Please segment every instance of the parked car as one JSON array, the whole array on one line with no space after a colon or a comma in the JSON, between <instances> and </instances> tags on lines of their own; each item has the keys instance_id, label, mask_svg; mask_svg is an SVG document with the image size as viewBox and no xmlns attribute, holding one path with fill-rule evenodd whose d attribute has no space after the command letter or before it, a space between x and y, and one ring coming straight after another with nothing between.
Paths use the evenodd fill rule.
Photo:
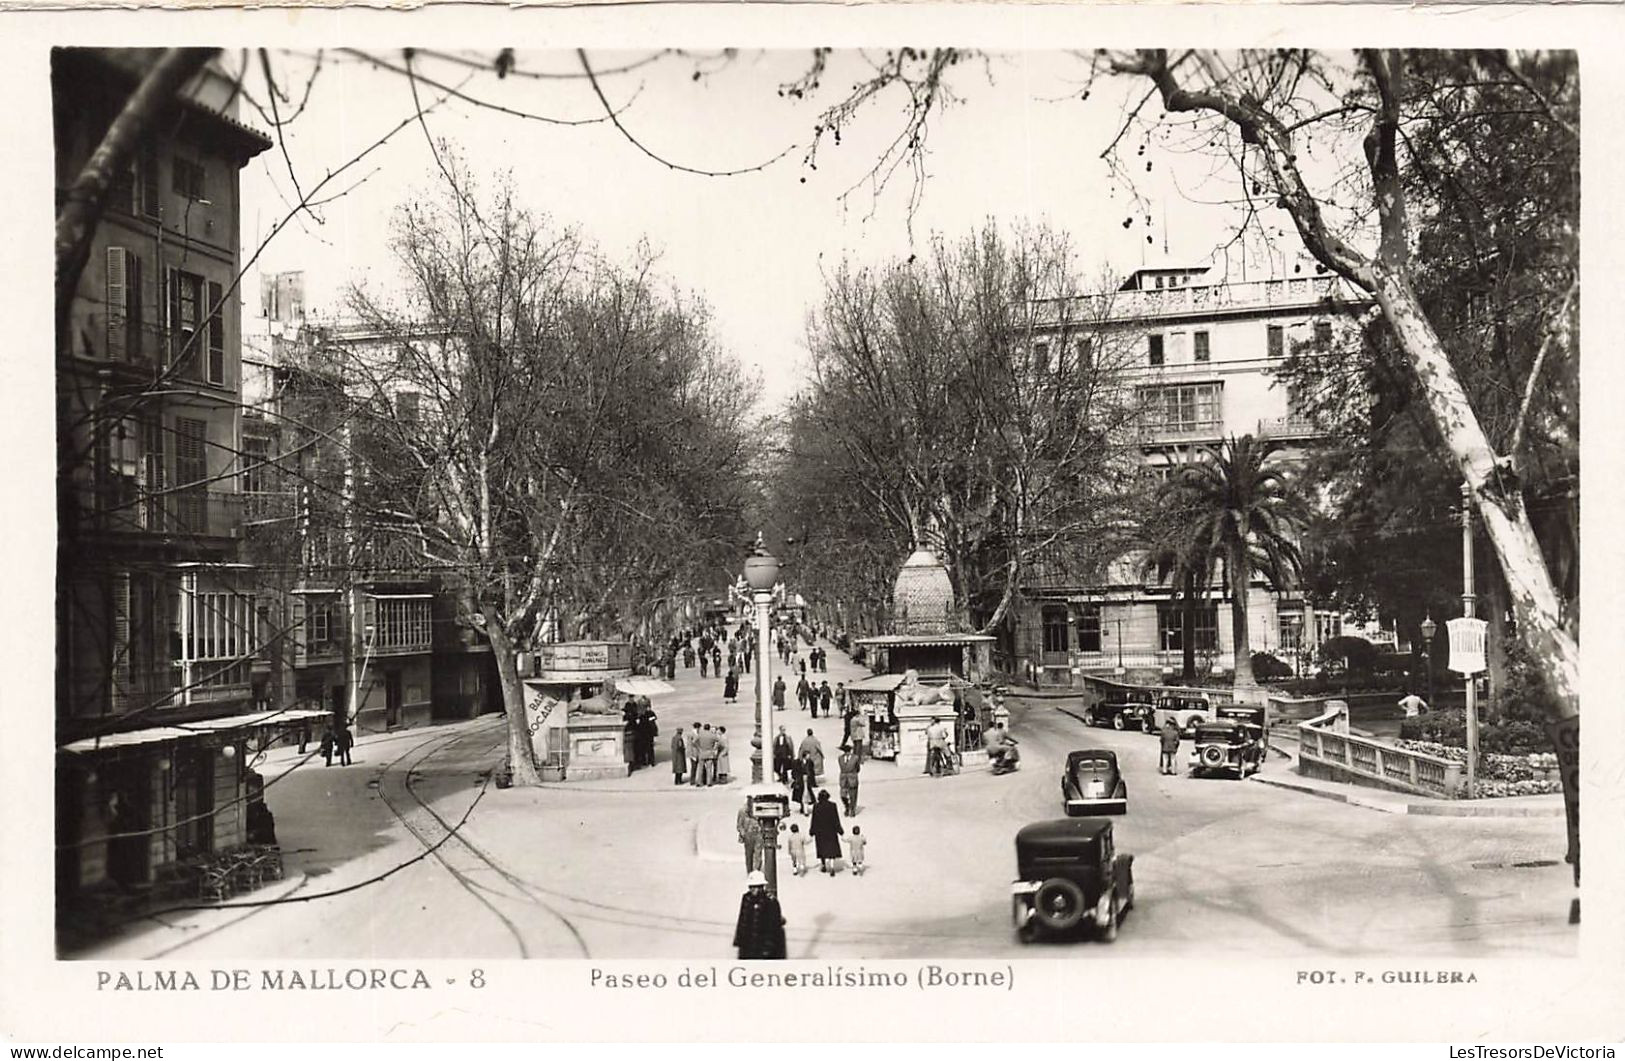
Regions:
<instances>
[{"instance_id":1,"label":"parked car","mask_svg":"<svg viewBox=\"0 0 1625 1061\"><path fill-rule=\"evenodd\" d=\"M1067 935L1092 925L1107 942L1114 941L1124 914L1133 906L1134 896L1132 869L1133 856L1115 852L1112 821L1101 818L1071 818L1028 824L1016 834L1017 880L1012 883L1012 917L1021 942L1030 942L1042 935Z\"/></svg>"},{"instance_id":2,"label":"parked car","mask_svg":"<svg viewBox=\"0 0 1625 1061\"><path fill-rule=\"evenodd\" d=\"M1153 697L1147 692L1131 690L1110 693L1086 708L1085 716L1089 724L1104 727L1108 726L1119 731L1132 727L1143 728L1154 707Z\"/></svg>"},{"instance_id":3,"label":"parked car","mask_svg":"<svg viewBox=\"0 0 1625 1061\"><path fill-rule=\"evenodd\" d=\"M1061 780L1064 811L1070 816L1086 814L1122 814L1127 812L1127 794L1126 783L1121 775L1116 752L1104 749L1086 749L1069 752Z\"/></svg>"},{"instance_id":4,"label":"parked car","mask_svg":"<svg viewBox=\"0 0 1625 1061\"><path fill-rule=\"evenodd\" d=\"M1215 717L1215 709L1211 700L1205 695L1179 694L1168 694L1159 697L1148 717L1146 732L1160 732L1161 728L1171 722L1182 733L1191 734L1199 724Z\"/></svg>"},{"instance_id":5,"label":"parked car","mask_svg":"<svg viewBox=\"0 0 1625 1061\"><path fill-rule=\"evenodd\" d=\"M1250 773L1255 773L1262 767L1266 748L1264 727L1253 722L1225 719L1202 724L1197 727L1191 764L1194 775L1201 776L1211 773L1232 773L1239 779L1243 779Z\"/></svg>"}]
</instances>

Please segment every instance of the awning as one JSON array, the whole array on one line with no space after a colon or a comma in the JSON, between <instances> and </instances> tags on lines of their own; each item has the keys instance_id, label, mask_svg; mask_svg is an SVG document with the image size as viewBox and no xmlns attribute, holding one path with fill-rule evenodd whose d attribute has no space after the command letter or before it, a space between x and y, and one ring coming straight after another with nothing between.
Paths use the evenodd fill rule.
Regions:
<instances>
[{"instance_id":1,"label":"awning","mask_svg":"<svg viewBox=\"0 0 1625 1061\"><path fill-rule=\"evenodd\" d=\"M84 753L115 750L155 743L190 740L211 734L289 724L296 724L318 719L331 719L331 712L324 710L296 710L261 712L204 719L173 726L156 726L81 739L59 747L60 752Z\"/></svg>"},{"instance_id":2,"label":"awning","mask_svg":"<svg viewBox=\"0 0 1625 1061\"><path fill-rule=\"evenodd\" d=\"M855 643L862 646L885 647L952 647L995 642L996 638L991 635L969 634L932 634L930 635L881 635L858 639Z\"/></svg>"},{"instance_id":3,"label":"awning","mask_svg":"<svg viewBox=\"0 0 1625 1061\"><path fill-rule=\"evenodd\" d=\"M905 675L899 674L883 674L862 679L847 685L848 691L856 691L860 692L875 691L892 692L905 680Z\"/></svg>"},{"instance_id":4,"label":"awning","mask_svg":"<svg viewBox=\"0 0 1625 1061\"><path fill-rule=\"evenodd\" d=\"M612 680L617 690L630 695L648 696L674 692L676 688L666 682L655 678L640 676L633 677L619 677Z\"/></svg>"}]
</instances>

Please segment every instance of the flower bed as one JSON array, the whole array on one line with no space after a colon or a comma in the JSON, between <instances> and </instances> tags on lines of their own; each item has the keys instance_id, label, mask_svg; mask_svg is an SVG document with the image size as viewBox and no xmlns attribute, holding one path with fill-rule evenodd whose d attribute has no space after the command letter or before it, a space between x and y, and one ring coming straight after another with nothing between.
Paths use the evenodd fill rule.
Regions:
<instances>
[{"instance_id":1,"label":"flower bed","mask_svg":"<svg viewBox=\"0 0 1625 1061\"><path fill-rule=\"evenodd\" d=\"M1480 754L1481 775L1477 785L1478 796L1486 798L1547 794L1562 792L1556 755L1547 751L1524 755ZM1394 741L1399 747L1459 762L1467 762L1466 748L1434 742L1403 739Z\"/></svg>"}]
</instances>

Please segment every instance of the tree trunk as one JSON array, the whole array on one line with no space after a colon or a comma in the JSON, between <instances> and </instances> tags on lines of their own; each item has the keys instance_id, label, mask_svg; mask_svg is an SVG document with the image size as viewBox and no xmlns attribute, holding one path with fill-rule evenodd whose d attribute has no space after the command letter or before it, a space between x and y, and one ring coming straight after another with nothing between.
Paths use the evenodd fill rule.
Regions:
<instances>
[{"instance_id":1,"label":"tree trunk","mask_svg":"<svg viewBox=\"0 0 1625 1061\"><path fill-rule=\"evenodd\" d=\"M483 628L494 654L502 690L508 737L507 757L512 785L516 787L534 787L542 782L535 760L524 701L524 690L518 674L517 661L512 644L493 609L485 609Z\"/></svg>"},{"instance_id":2,"label":"tree trunk","mask_svg":"<svg viewBox=\"0 0 1625 1061\"><path fill-rule=\"evenodd\" d=\"M1563 626L1560 604L1510 465L1498 460L1482 430L1448 358L1404 275L1382 265L1375 270L1375 295L1404 352L1410 358L1433 420L1471 489L1477 510L1505 577L1507 592L1521 636L1534 658L1543 660L1552 698L1552 722L1559 722L1579 716L1579 657L1577 639Z\"/></svg>"},{"instance_id":3,"label":"tree trunk","mask_svg":"<svg viewBox=\"0 0 1625 1061\"><path fill-rule=\"evenodd\" d=\"M94 235L104 210L107 193L132 157L142 138L185 83L195 76L219 49L211 48L168 49L144 75L65 194L64 201L57 216L55 232L55 307L59 353L70 353L69 314L80 277L87 262Z\"/></svg>"},{"instance_id":4,"label":"tree trunk","mask_svg":"<svg viewBox=\"0 0 1625 1061\"><path fill-rule=\"evenodd\" d=\"M1185 681L1194 681L1196 677L1195 633L1196 625L1196 597L1195 572L1186 573L1183 595L1181 640L1182 644L1182 673Z\"/></svg>"},{"instance_id":5,"label":"tree trunk","mask_svg":"<svg viewBox=\"0 0 1625 1061\"><path fill-rule=\"evenodd\" d=\"M1227 572L1230 582L1233 636L1234 674L1233 684L1237 687L1250 687L1256 684L1252 671L1248 611L1247 613L1249 573L1243 546L1233 546L1226 563Z\"/></svg>"}]
</instances>

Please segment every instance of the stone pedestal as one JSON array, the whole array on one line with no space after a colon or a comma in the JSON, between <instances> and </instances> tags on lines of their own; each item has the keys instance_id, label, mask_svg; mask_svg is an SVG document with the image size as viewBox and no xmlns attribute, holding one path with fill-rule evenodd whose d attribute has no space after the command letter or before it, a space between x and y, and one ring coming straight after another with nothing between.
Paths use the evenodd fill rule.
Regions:
<instances>
[{"instance_id":1,"label":"stone pedestal","mask_svg":"<svg viewBox=\"0 0 1625 1061\"><path fill-rule=\"evenodd\" d=\"M630 750L627 745L624 723L620 717L607 715L571 717L568 723L569 749L565 775L568 780L592 780L604 778L624 778L630 774Z\"/></svg>"},{"instance_id":2,"label":"stone pedestal","mask_svg":"<svg viewBox=\"0 0 1625 1061\"><path fill-rule=\"evenodd\" d=\"M921 705L909 704L896 704L895 713L899 726L897 764L901 767L923 772L926 766L928 749L926 731L934 719L943 718L951 734L955 712L951 702Z\"/></svg>"}]
</instances>

